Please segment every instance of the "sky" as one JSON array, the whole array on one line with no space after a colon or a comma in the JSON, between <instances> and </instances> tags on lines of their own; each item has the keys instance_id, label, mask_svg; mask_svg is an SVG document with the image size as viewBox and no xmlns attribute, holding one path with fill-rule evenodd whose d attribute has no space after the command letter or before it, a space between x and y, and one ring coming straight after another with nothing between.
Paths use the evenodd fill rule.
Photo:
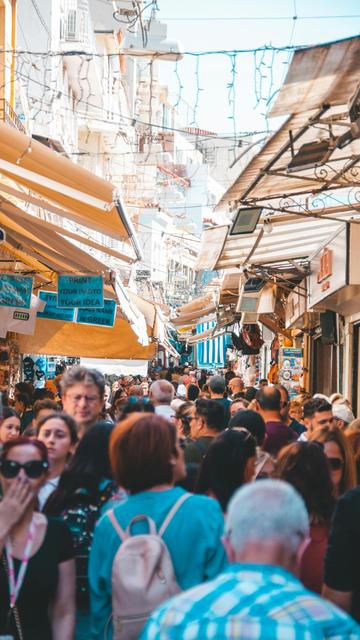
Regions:
<instances>
[{"instance_id":1,"label":"sky","mask_svg":"<svg viewBox=\"0 0 360 640\"><path fill-rule=\"evenodd\" d=\"M360 34L360 0L258 0L254 2L244 0L158 0L158 18L168 24L168 40L181 42L183 51L194 52L253 49L267 45L282 47L289 45L314 45ZM267 51L263 58L261 53L240 53L234 58L222 54L197 57L188 54L176 65L172 62L162 62L161 80L169 85L171 101L178 106L183 123L226 135L242 132L267 131L276 129L280 122L265 118L270 96L276 97L276 93L284 80L292 53Z\"/></svg>"}]
</instances>

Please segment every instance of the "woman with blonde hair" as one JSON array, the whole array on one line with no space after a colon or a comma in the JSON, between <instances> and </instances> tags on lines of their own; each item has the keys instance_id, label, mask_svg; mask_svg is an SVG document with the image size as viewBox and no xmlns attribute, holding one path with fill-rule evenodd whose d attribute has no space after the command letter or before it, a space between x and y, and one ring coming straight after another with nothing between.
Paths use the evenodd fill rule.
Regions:
<instances>
[{"instance_id":1,"label":"woman with blonde hair","mask_svg":"<svg viewBox=\"0 0 360 640\"><path fill-rule=\"evenodd\" d=\"M321 427L312 432L309 437L309 441L315 441L323 445L325 454L330 465L331 477L333 485L334 497L337 499L349 490L355 487L357 483L355 457L348 441L342 431L338 428Z\"/></svg>"}]
</instances>

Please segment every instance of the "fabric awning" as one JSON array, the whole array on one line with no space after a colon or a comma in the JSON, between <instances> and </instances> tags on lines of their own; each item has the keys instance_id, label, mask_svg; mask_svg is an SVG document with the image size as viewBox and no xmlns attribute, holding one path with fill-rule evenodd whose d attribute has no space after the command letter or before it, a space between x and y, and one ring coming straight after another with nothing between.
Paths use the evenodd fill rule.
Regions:
<instances>
[{"instance_id":1,"label":"fabric awning","mask_svg":"<svg viewBox=\"0 0 360 640\"><path fill-rule=\"evenodd\" d=\"M118 240L130 240L139 259L141 254L130 220L125 211L119 195L112 184L72 162L43 145L4 123L0 121L0 173L20 184L60 207L64 210L64 217Z\"/></svg>"},{"instance_id":2,"label":"fabric awning","mask_svg":"<svg viewBox=\"0 0 360 640\"><path fill-rule=\"evenodd\" d=\"M21 353L29 353L49 355L57 355L71 357L107 358L116 359L133 359L150 360L155 356L155 344L151 343L147 346L142 346L138 341L128 322L121 319L116 319L115 325L112 329L66 322L65 323L55 320L46 320L38 318L36 324L36 329L33 336L19 335L19 347Z\"/></svg>"},{"instance_id":3,"label":"fabric awning","mask_svg":"<svg viewBox=\"0 0 360 640\"><path fill-rule=\"evenodd\" d=\"M324 103L339 104L346 104L352 96L359 80L360 38L356 36L339 41L300 49L295 51L284 83L270 112L269 116L278 116L298 113L304 110L320 108Z\"/></svg>"}]
</instances>

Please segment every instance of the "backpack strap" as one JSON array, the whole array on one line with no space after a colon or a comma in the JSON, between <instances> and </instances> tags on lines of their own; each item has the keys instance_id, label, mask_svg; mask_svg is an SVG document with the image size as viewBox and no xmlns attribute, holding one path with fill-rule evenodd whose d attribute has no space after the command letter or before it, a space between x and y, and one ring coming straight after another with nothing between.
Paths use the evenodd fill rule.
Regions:
<instances>
[{"instance_id":1,"label":"backpack strap","mask_svg":"<svg viewBox=\"0 0 360 640\"><path fill-rule=\"evenodd\" d=\"M184 493L175 503L168 513L159 530L158 533L159 536L162 537L170 523L173 519L177 512L185 501L193 495L190 493Z\"/></svg>"},{"instance_id":2,"label":"backpack strap","mask_svg":"<svg viewBox=\"0 0 360 640\"><path fill-rule=\"evenodd\" d=\"M122 542L126 539L127 536L125 531L122 529L115 516L114 511L112 508L107 514L111 522L119 537Z\"/></svg>"}]
</instances>

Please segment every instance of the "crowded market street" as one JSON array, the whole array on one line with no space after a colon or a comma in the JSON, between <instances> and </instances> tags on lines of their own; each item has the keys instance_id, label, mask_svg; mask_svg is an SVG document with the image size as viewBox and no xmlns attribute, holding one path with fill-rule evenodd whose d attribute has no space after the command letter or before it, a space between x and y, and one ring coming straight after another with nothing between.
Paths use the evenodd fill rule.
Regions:
<instances>
[{"instance_id":1,"label":"crowded market street","mask_svg":"<svg viewBox=\"0 0 360 640\"><path fill-rule=\"evenodd\" d=\"M0 640L360 640L360 71L360 12L357 0L281 0L277 3L203 0L0 0Z\"/></svg>"}]
</instances>

